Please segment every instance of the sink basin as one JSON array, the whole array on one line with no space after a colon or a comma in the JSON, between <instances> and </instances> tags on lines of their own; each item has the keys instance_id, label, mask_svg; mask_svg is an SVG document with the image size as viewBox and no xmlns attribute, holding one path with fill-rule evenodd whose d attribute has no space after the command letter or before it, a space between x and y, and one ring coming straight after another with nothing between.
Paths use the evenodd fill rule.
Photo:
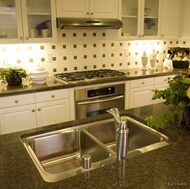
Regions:
<instances>
[{"instance_id":1,"label":"sink basin","mask_svg":"<svg viewBox=\"0 0 190 189\"><path fill-rule=\"evenodd\" d=\"M21 138L24 145L31 157L38 169L41 175L45 181L49 182L53 182L73 176L81 173L85 171L82 164L82 155L91 155L91 170L102 166L105 164L115 162L116 158L115 154L103 145L96 139L84 130L81 128L70 128L48 133Z\"/></svg>"},{"instance_id":2,"label":"sink basin","mask_svg":"<svg viewBox=\"0 0 190 189\"><path fill-rule=\"evenodd\" d=\"M130 157L155 149L168 145L169 145L169 138L163 134L155 130L150 128L144 124L130 117L126 116L127 118L127 123L129 130L129 150L128 157ZM92 123L87 128L88 132L90 133L103 143L109 148L115 152L116 152L116 137L115 124L114 119L109 119L101 121Z\"/></svg>"},{"instance_id":3,"label":"sink basin","mask_svg":"<svg viewBox=\"0 0 190 189\"><path fill-rule=\"evenodd\" d=\"M27 136L21 136L21 140L41 175L44 180L48 182L55 182L84 172L90 170L95 169L108 164L115 162L117 158L116 155L116 140L115 127L114 118L90 123L80 126L73 127L66 129L57 130L52 132L48 132L43 134ZM169 142L169 138L156 130L152 129L132 118L127 116L128 125L129 129L129 151L127 157L128 158L141 154L145 152L165 146L170 144ZM83 155L91 155L91 165L90 169L84 169L83 160Z\"/></svg>"}]
</instances>

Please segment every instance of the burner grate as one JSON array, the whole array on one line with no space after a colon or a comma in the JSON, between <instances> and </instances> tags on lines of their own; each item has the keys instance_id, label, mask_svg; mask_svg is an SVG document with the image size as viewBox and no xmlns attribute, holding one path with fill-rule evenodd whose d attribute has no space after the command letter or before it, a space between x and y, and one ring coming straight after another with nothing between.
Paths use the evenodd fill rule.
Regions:
<instances>
[{"instance_id":1,"label":"burner grate","mask_svg":"<svg viewBox=\"0 0 190 189\"><path fill-rule=\"evenodd\" d=\"M68 82L71 81L78 81L88 79L92 79L105 78L116 77L125 75L125 73L120 71L108 69L102 69L98 70L82 71L77 72L73 72L65 73L55 74L54 76L58 79L63 80Z\"/></svg>"}]
</instances>

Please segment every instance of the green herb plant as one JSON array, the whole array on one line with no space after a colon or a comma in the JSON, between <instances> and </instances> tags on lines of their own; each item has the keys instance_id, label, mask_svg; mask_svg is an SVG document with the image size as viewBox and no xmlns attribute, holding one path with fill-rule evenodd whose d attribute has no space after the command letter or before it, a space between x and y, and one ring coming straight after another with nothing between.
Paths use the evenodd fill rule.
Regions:
<instances>
[{"instance_id":1,"label":"green herb plant","mask_svg":"<svg viewBox=\"0 0 190 189\"><path fill-rule=\"evenodd\" d=\"M27 78L28 76L27 71L25 69L18 67L10 67L6 68L0 68L0 79L5 82L5 80L8 84L10 80L11 81L15 83L17 83L22 82L22 78Z\"/></svg>"},{"instance_id":2,"label":"green herb plant","mask_svg":"<svg viewBox=\"0 0 190 189\"><path fill-rule=\"evenodd\" d=\"M164 99L164 104L169 106L169 111L164 114L161 117L155 118L153 116L149 116L144 119L147 123L147 125L153 128L158 129L159 127L163 127L168 125L172 123L175 124L178 122L180 113L184 110L185 106L190 106L190 100L187 94L190 90L190 79L188 75L185 79L183 75L179 75L173 78L168 78L167 81L169 85L170 86L166 89L162 90L155 89L154 92L152 99L154 100L157 99Z\"/></svg>"}]
</instances>

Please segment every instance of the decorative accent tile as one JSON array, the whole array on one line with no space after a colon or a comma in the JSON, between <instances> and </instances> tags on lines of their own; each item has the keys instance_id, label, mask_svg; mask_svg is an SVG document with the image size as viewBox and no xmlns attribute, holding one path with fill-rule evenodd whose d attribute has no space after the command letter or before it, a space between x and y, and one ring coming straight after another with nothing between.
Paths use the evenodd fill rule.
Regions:
<instances>
[{"instance_id":1,"label":"decorative accent tile","mask_svg":"<svg viewBox=\"0 0 190 189\"><path fill-rule=\"evenodd\" d=\"M40 50L44 50L44 46L40 46Z\"/></svg>"},{"instance_id":2,"label":"decorative accent tile","mask_svg":"<svg viewBox=\"0 0 190 189\"><path fill-rule=\"evenodd\" d=\"M45 58L41 58L41 62L45 62Z\"/></svg>"},{"instance_id":3,"label":"decorative accent tile","mask_svg":"<svg viewBox=\"0 0 190 189\"><path fill-rule=\"evenodd\" d=\"M66 33L62 33L62 37L66 37Z\"/></svg>"},{"instance_id":4,"label":"decorative accent tile","mask_svg":"<svg viewBox=\"0 0 190 189\"><path fill-rule=\"evenodd\" d=\"M16 61L19 65L21 62L21 60L19 59Z\"/></svg>"},{"instance_id":5,"label":"decorative accent tile","mask_svg":"<svg viewBox=\"0 0 190 189\"><path fill-rule=\"evenodd\" d=\"M34 61L33 60L31 57L29 60L30 63Z\"/></svg>"}]
</instances>

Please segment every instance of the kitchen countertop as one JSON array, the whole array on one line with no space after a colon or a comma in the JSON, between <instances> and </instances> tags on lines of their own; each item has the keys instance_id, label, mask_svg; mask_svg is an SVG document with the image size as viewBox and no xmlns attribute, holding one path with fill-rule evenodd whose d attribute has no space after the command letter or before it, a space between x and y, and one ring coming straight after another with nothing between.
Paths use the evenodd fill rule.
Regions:
<instances>
[{"instance_id":1,"label":"kitchen countertop","mask_svg":"<svg viewBox=\"0 0 190 189\"><path fill-rule=\"evenodd\" d=\"M111 115L106 114L81 120L72 121L54 125L25 131L2 135L0 137L0 151L1 149L0 158L0 189L11 189L9 188L20 189L24 188L29 189L74 189L116 189L120 188L135 189L135 188L142 189L190 188L190 130L181 129L174 126L164 131L164 133L169 135L173 141L171 145L155 150L127 159L124 164L117 162L70 178L53 183L48 183L43 180L34 164L20 140L19 137L24 134L45 132L61 128L73 126L85 123L99 120L112 117ZM157 116L167 110L166 106L162 104L157 104L123 111L120 113L129 113L143 119L149 115Z\"/></svg>"},{"instance_id":2,"label":"kitchen countertop","mask_svg":"<svg viewBox=\"0 0 190 189\"><path fill-rule=\"evenodd\" d=\"M17 86L12 87L10 86L7 87L7 91L4 91L0 92L0 97L13 95L29 93L36 92L46 91L50 90L63 89L76 87L88 85L100 84L104 83L115 82L131 80L143 78L157 77L162 76L169 75L178 74L183 70L175 69L171 70L163 69L163 67L157 67L154 72L148 69L145 71L141 71L143 70L139 68L135 69L129 69L119 70L124 72L127 74L124 76L115 77L107 78L102 78L97 80L95 79L91 79L82 81L70 82L65 82L61 83L57 81L52 77L48 78L48 79L45 84L38 85L34 84L31 85L27 87Z\"/></svg>"}]
</instances>

